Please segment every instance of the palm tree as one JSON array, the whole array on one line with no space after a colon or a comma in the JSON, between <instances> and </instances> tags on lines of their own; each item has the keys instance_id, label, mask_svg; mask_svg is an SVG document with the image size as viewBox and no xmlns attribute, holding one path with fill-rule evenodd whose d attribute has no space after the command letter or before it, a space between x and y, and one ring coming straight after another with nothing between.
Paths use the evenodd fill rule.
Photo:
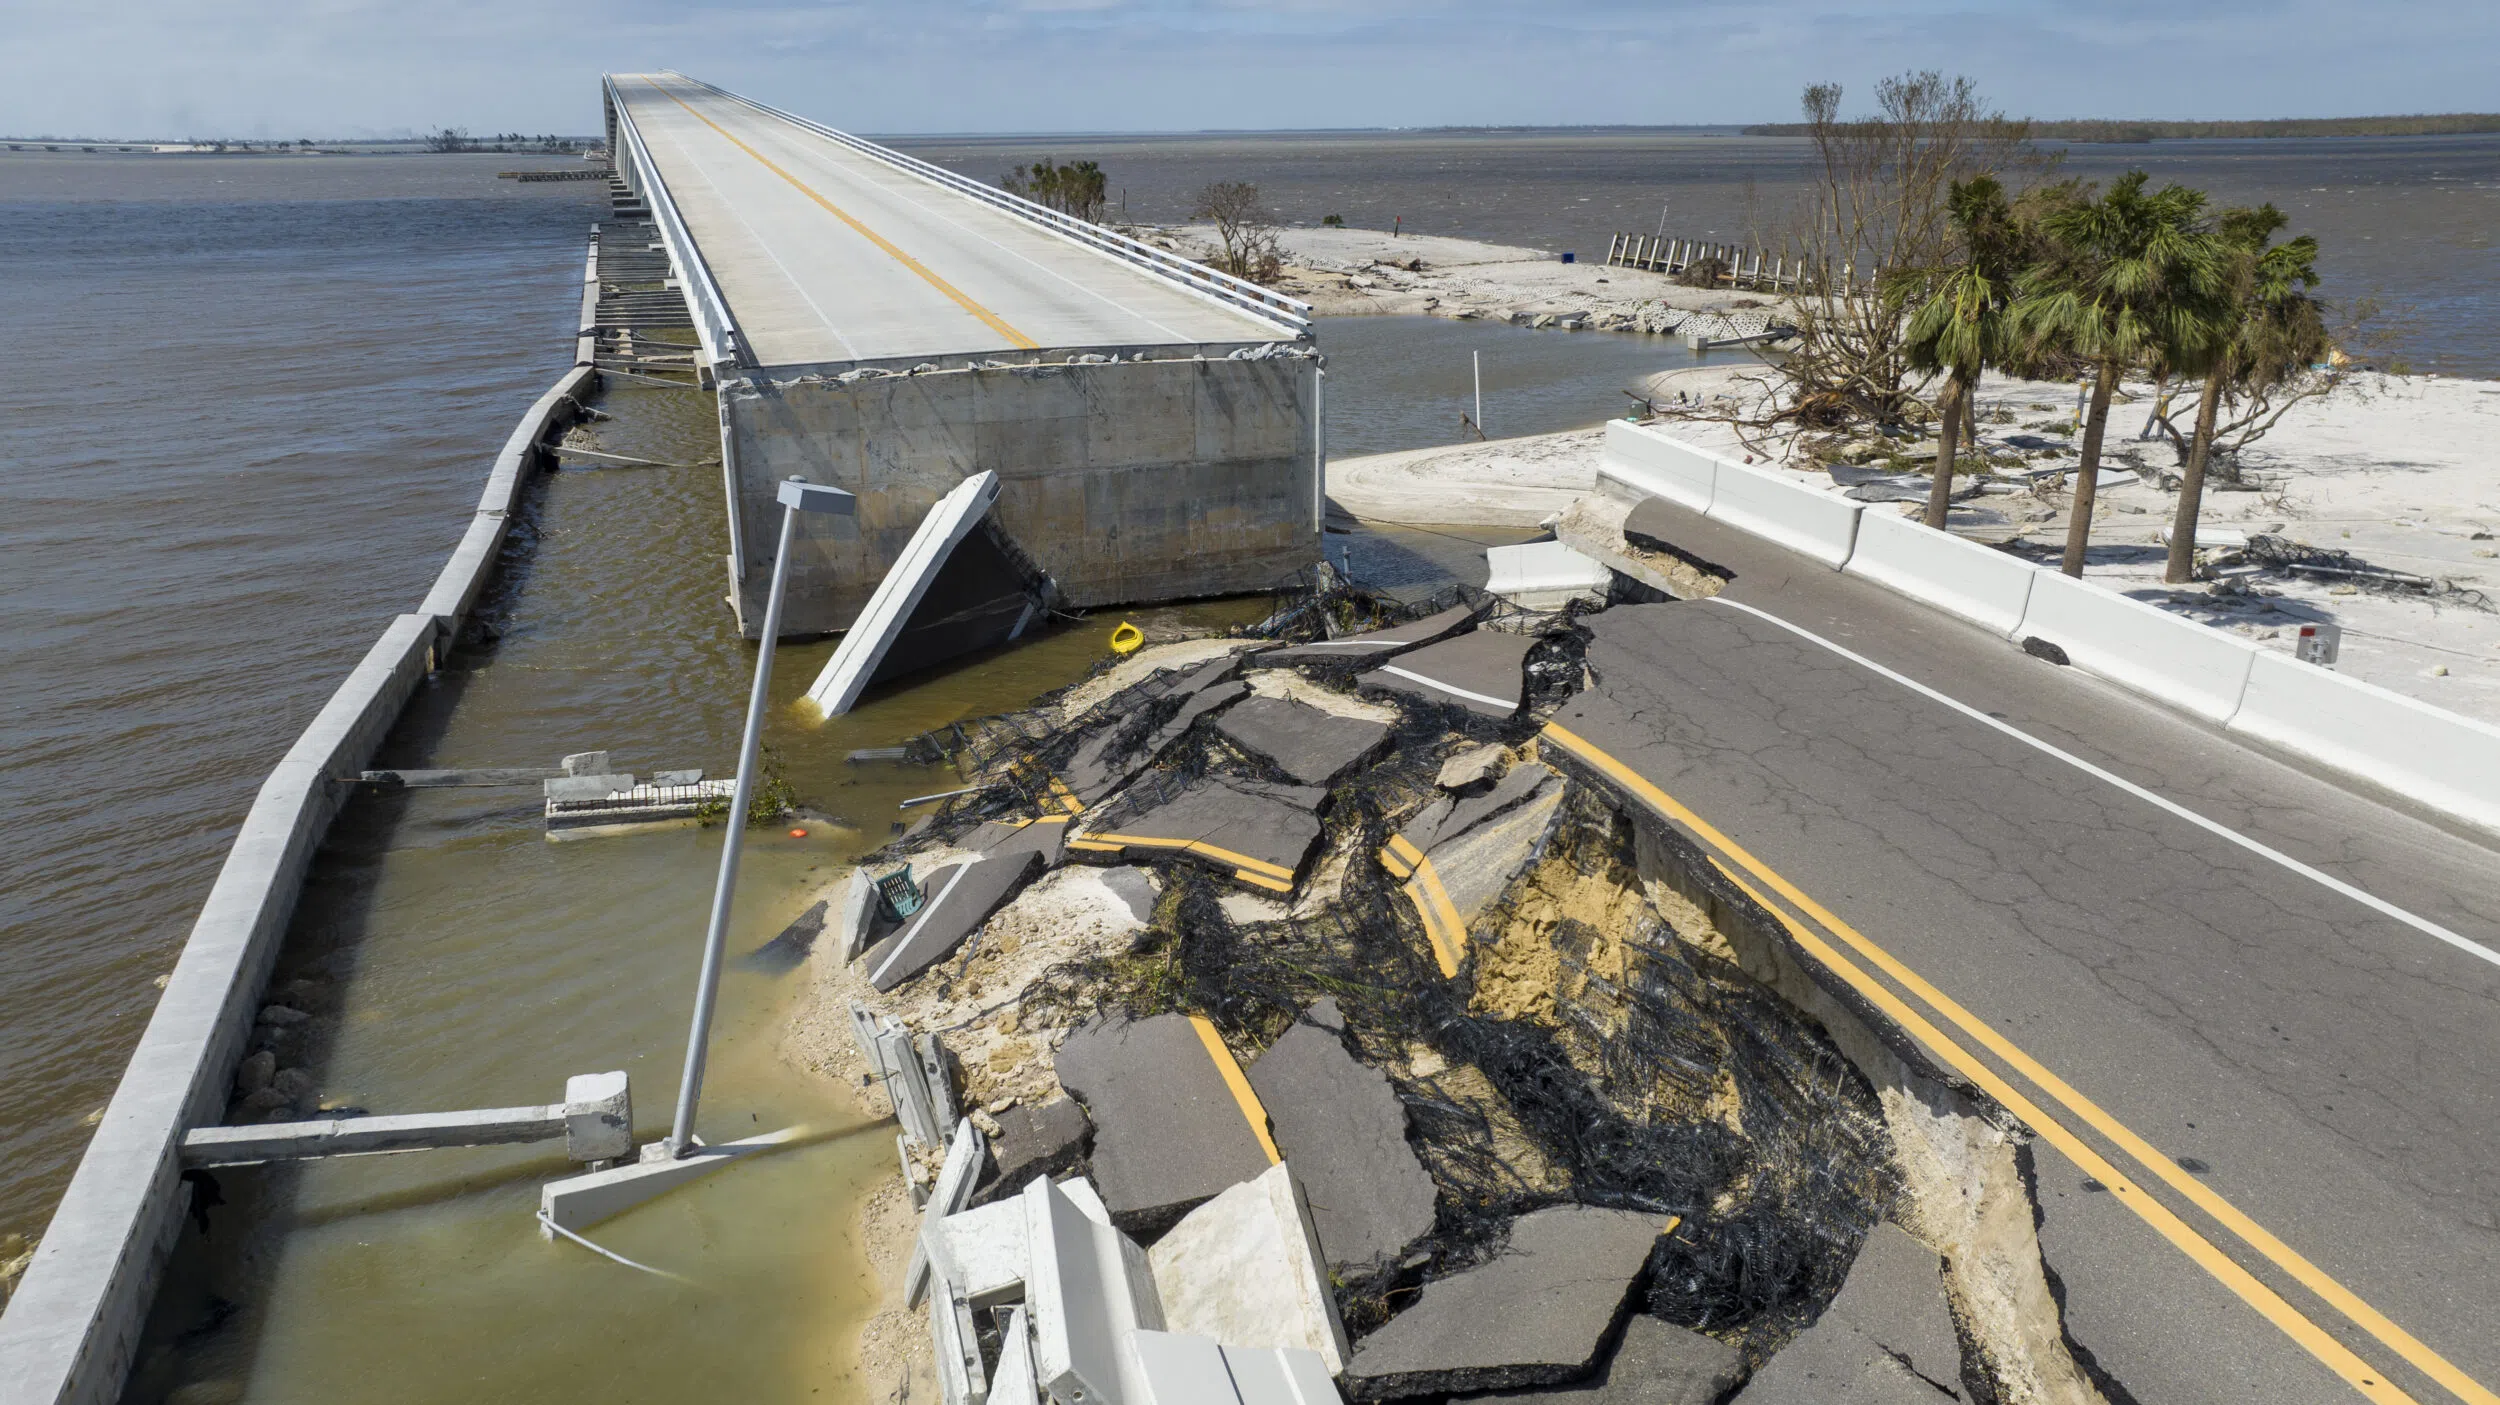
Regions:
<instances>
[{"instance_id":1,"label":"palm tree","mask_svg":"<svg viewBox=\"0 0 2500 1405\"><path fill-rule=\"evenodd\" d=\"M2169 544L2165 581L2178 585L2193 580L2195 543L2203 489L2221 402L2226 395L2274 386L2301 372L2327 350L2322 306L2306 292L2319 282L2315 267L2319 243L2308 235L2277 246L2269 241L2289 220L2270 203L2257 208L2228 210L2219 217L2216 237L2226 261L2227 335L2213 349L2203 370L2205 377Z\"/></svg>"},{"instance_id":2,"label":"palm tree","mask_svg":"<svg viewBox=\"0 0 2500 1405\"><path fill-rule=\"evenodd\" d=\"M2025 275L2016 320L2037 346L2050 343L2093 364L2095 372L2072 502L2072 520L2060 569L2070 576L2083 575L2109 405L2125 369L2152 358L2173 365L2197 361L2222 335L2223 268L2214 239L2203 228L2204 193L2173 184L2148 195L2148 174L2137 170L2122 177L2099 199L2082 199L2044 215L2040 226L2052 249Z\"/></svg>"},{"instance_id":3,"label":"palm tree","mask_svg":"<svg viewBox=\"0 0 2500 1405\"><path fill-rule=\"evenodd\" d=\"M1984 366L2002 357L2012 338L2011 311L2022 240L2001 184L1990 175L1952 182L1947 210L1954 229L1958 260L1925 275L1925 297L1910 318L1904 348L1911 369L1945 372L1939 399L1941 426L1925 522L1930 528L1945 529L1957 452L1974 417L1976 388Z\"/></svg>"}]
</instances>

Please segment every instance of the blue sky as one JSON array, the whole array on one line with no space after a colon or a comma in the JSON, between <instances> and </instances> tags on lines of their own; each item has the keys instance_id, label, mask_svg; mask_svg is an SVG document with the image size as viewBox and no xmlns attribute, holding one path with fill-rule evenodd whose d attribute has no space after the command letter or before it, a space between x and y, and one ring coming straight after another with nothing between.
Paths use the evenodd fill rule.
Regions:
<instances>
[{"instance_id":1,"label":"blue sky","mask_svg":"<svg viewBox=\"0 0 2500 1405\"><path fill-rule=\"evenodd\" d=\"M383 135L453 123L474 129L583 132L594 126L596 73L671 66L854 130L886 132L1130 130L1472 124L1683 123L1786 120L1804 83L1832 79L1862 94L1883 74L1929 66L1973 75L2008 109L2034 116L2267 117L2500 108L2500 7L2489 0L2197 0L2036 3L2032 0L1814 0L1779 5L1708 0L1559 0L1527 5L1455 0L990 0L986 3L645 0L297 0L293 3L0 1L0 131L23 135L300 137Z\"/></svg>"}]
</instances>

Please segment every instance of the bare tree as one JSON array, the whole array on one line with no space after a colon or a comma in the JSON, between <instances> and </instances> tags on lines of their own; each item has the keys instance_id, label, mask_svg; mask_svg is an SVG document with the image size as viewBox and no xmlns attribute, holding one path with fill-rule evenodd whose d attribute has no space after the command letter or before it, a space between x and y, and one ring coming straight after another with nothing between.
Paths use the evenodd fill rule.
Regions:
<instances>
[{"instance_id":1,"label":"bare tree","mask_svg":"<svg viewBox=\"0 0 2500 1405\"><path fill-rule=\"evenodd\" d=\"M1220 246L1218 267L1237 277L1265 283L1274 280L1282 269L1282 255L1279 227L1261 201L1257 185L1236 180L1210 183L1199 191L1189 217L1213 223Z\"/></svg>"},{"instance_id":2,"label":"bare tree","mask_svg":"<svg viewBox=\"0 0 2500 1405\"><path fill-rule=\"evenodd\" d=\"M1787 220L1779 239L1804 272L1793 306L1799 345L1782 366L1788 390L1773 417L1812 429L1928 418L1915 390L1905 344L1910 311L1933 282L1928 272L1951 264L1957 240L1949 199L1954 182L2020 167L2045 173L2054 163L2031 147L2030 126L1986 105L1972 80L1926 71L1883 80L1877 87L1877 112L1866 117L1842 118L1840 84L1807 87L1801 100L1816 158L1811 192Z\"/></svg>"},{"instance_id":3,"label":"bare tree","mask_svg":"<svg viewBox=\"0 0 2500 1405\"><path fill-rule=\"evenodd\" d=\"M476 150L476 145L465 128L445 126L423 138L427 151L437 153L458 153Z\"/></svg>"}]
</instances>

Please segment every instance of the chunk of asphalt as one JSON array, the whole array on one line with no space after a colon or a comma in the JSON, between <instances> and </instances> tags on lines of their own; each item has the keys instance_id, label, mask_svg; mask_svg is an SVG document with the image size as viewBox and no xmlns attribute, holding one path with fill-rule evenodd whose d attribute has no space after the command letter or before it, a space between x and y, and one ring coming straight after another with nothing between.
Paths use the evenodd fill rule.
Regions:
<instances>
[{"instance_id":1,"label":"chunk of asphalt","mask_svg":"<svg viewBox=\"0 0 2500 1405\"><path fill-rule=\"evenodd\" d=\"M1734 1347L1651 1316L1637 1314L1627 1321L1620 1342L1599 1372L1588 1380L1562 1385L1492 1392L1455 1398L1458 1402L1549 1401L1574 1405L1716 1405L1743 1375L1742 1354Z\"/></svg>"},{"instance_id":2,"label":"chunk of asphalt","mask_svg":"<svg viewBox=\"0 0 2500 1405\"><path fill-rule=\"evenodd\" d=\"M1143 869L1123 866L1103 870L1102 877L1103 884L1122 899L1140 922L1150 922L1159 894L1152 875Z\"/></svg>"},{"instance_id":3,"label":"chunk of asphalt","mask_svg":"<svg viewBox=\"0 0 2500 1405\"><path fill-rule=\"evenodd\" d=\"M1067 841L1071 850L1119 854L1131 860L1188 858L1215 866L1244 884L1273 893L1291 893L1301 868L1320 838L1321 824L1314 810L1326 795L1315 789L1266 785L1229 777L1205 777L1166 800L1104 817L1087 816L1088 826Z\"/></svg>"},{"instance_id":4,"label":"chunk of asphalt","mask_svg":"<svg viewBox=\"0 0 2500 1405\"><path fill-rule=\"evenodd\" d=\"M1145 738L1134 738L1128 712L1099 721L1096 731L1082 743L1066 767L1064 778L1069 789L1086 805L1099 804L1156 761L1204 713L1219 709L1247 694L1247 687L1234 680L1242 662L1239 653L1205 661L1191 668L1158 674L1129 692L1131 708L1147 706L1175 696L1186 699L1170 719Z\"/></svg>"},{"instance_id":5,"label":"chunk of asphalt","mask_svg":"<svg viewBox=\"0 0 2500 1405\"><path fill-rule=\"evenodd\" d=\"M1944 1405L1950 1397L1907 1367L1847 1321L1828 1312L1774 1355L1731 1400L1730 1405Z\"/></svg>"},{"instance_id":6,"label":"chunk of asphalt","mask_svg":"<svg viewBox=\"0 0 2500 1405\"><path fill-rule=\"evenodd\" d=\"M1540 763L1520 763L1487 793L1471 797L1444 797L1433 802L1383 847L1378 856L1415 909L1443 976L1455 976L1470 948L1472 923L1506 889L1512 877L1542 854L1564 794L1562 777Z\"/></svg>"},{"instance_id":7,"label":"chunk of asphalt","mask_svg":"<svg viewBox=\"0 0 2500 1405\"><path fill-rule=\"evenodd\" d=\"M1383 1074L1354 1060L1339 1035L1343 1020L1329 1001L1286 1030L1248 1069L1249 1082L1269 1116L1275 1142L1304 1193L1321 1247L1330 1268L1366 1275L1390 1263L1434 1226L1437 1189L1407 1140L1407 1109Z\"/></svg>"},{"instance_id":8,"label":"chunk of asphalt","mask_svg":"<svg viewBox=\"0 0 2500 1405\"><path fill-rule=\"evenodd\" d=\"M1254 657L1254 664L1261 667L1337 662L1375 663L1405 651L1434 643L1470 626L1478 614L1475 606L1458 606L1400 626L1262 652Z\"/></svg>"},{"instance_id":9,"label":"chunk of asphalt","mask_svg":"<svg viewBox=\"0 0 2500 1405\"><path fill-rule=\"evenodd\" d=\"M1861 1246L1841 1290L1823 1316L1837 1315L1935 1386L1958 1398L1961 1393L1961 1347L1943 1287L1941 1256L1895 1224L1880 1221Z\"/></svg>"},{"instance_id":10,"label":"chunk of asphalt","mask_svg":"<svg viewBox=\"0 0 2500 1405\"><path fill-rule=\"evenodd\" d=\"M1229 1053L1190 1017L1171 1013L1136 1022L1106 1017L1071 1030L1055 1055L1055 1073L1068 1093L1083 1103L1095 1129L1091 1162L1093 1178L1116 1225L1141 1240L1157 1237L1186 1214L1231 1186L1263 1174L1272 1163L1264 1137L1264 1115L1255 1104Z\"/></svg>"},{"instance_id":11,"label":"chunk of asphalt","mask_svg":"<svg viewBox=\"0 0 2500 1405\"><path fill-rule=\"evenodd\" d=\"M984 857L948 867L924 886L923 904L898 930L869 949L866 959L869 982L880 993L892 989L948 955L1044 866L1040 855L1028 850Z\"/></svg>"},{"instance_id":12,"label":"chunk of asphalt","mask_svg":"<svg viewBox=\"0 0 2500 1405\"><path fill-rule=\"evenodd\" d=\"M1414 1304L1361 1342L1340 1383L1354 1400L1378 1400L1567 1383L1591 1374L1660 1235L1672 1228L1675 1220L1631 1211L1569 1205L1539 1210L1513 1221L1508 1245L1486 1264L1426 1283Z\"/></svg>"},{"instance_id":13,"label":"chunk of asphalt","mask_svg":"<svg viewBox=\"0 0 2500 1405\"><path fill-rule=\"evenodd\" d=\"M1532 636L1487 630L1476 630L1407 654L1358 676L1360 689L1377 689L1441 705L1459 705L1488 718L1506 719L1515 715L1525 703L1524 658L1537 639Z\"/></svg>"},{"instance_id":14,"label":"chunk of asphalt","mask_svg":"<svg viewBox=\"0 0 2500 1405\"><path fill-rule=\"evenodd\" d=\"M1020 852L1032 852L1040 855L1046 867L1056 865L1061 858L1070 818L1064 814L1043 816L1036 819L988 821L973 831L963 840L964 847L987 855L1000 856Z\"/></svg>"},{"instance_id":15,"label":"chunk of asphalt","mask_svg":"<svg viewBox=\"0 0 2500 1405\"><path fill-rule=\"evenodd\" d=\"M1488 743L1456 752L1446 759L1436 776L1436 786L1459 796L1479 794L1491 789L1507 764L1509 756L1508 749L1497 743Z\"/></svg>"},{"instance_id":16,"label":"chunk of asphalt","mask_svg":"<svg viewBox=\"0 0 2500 1405\"><path fill-rule=\"evenodd\" d=\"M1384 722L1335 715L1292 699L1262 696L1249 698L1225 711L1214 724L1218 732L1240 749L1267 760L1298 784L1326 788L1349 770L1379 753L1388 743L1392 731Z\"/></svg>"},{"instance_id":17,"label":"chunk of asphalt","mask_svg":"<svg viewBox=\"0 0 2500 1405\"><path fill-rule=\"evenodd\" d=\"M747 955L741 963L749 968L773 974L784 974L803 963L826 926L830 900L819 900L786 927L773 939Z\"/></svg>"},{"instance_id":18,"label":"chunk of asphalt","mask_svg":"<svg viewBox=\"0 0 2500 1405\"><path fill-rule=\"evenodd\" d=\"M989 1142L990 1174L975 1194L974 1204L984 1204L1016 1195L1037 1176L1057 1177L1075 1168L1084 1157L1092 1126L1080 1104L1064 1095L1038 1105L1021 1104L994 1115L1001 1131Z\"/></svg>"}]
</instances>

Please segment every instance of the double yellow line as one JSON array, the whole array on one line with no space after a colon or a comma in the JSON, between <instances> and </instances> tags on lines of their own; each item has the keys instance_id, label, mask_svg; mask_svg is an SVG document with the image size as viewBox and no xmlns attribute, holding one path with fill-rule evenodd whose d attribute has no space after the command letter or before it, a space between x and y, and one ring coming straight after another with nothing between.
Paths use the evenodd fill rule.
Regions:
<instances>
[{"instance_id":1,"label":"double yellow line","mask_svg":"<svg viewBox=\"0 0 2500 1405\"><path fill-rule=\"evenodd\" d=\"M811 187L654 80L646 76L645 81L671 101L881 249L1019 349L1035 349L1039 344Z\"/></svg>"},{"instance_id":2,"label":"double yellow line","mask_svg":"<svg viewBox=\"0 0 2500 1405\"><path fill-rule=\"evenodd\" d=\"M2467 1405L2500 1405L2500 1397L2385 1317L1995 1030L1629 766L1559 724L1548 723L1542 736L1704 842L1721 872L1781 923L1799 946L2104 1186L2155 1230L2368 1399L2393 1405L2416 1405L2408 1395L2178 1217L2083 1140L1821 935L1829 932L1956 1029L2007 1065L2316 1296ZM1729 863L1778 896L1775 903Z\"/></svg>"},{"instance_id":3,"label":"double yellow line","mask_svg":"<svg viewBox=\"0 0 2500 1405\"><path fill-rule=\"evenodd\" d=\"M1377 856L1394 877L1405 880L1402 890L1416 909L1434 953L1437 965L1446 979L1455 977L1467 951L1468 929L1427 856L1402 834L1394 834Z\"/></svg>"},{"instance_id":4,"label":"double yellow line","mask_svg":"<svg viewBox=\"0 0 2500 1405\"><path fill-rule=\"evenodd\" d=\"M1175 850L1234 866L1236 879L1278 892L1291 893L1294 870L1197 840L1149 836L1137 836L1111 832L1096 832L1086 836L1069 840L1067 847L1096 852L1117 852L1132 846Z\"/></svg>"}]
</instances>

